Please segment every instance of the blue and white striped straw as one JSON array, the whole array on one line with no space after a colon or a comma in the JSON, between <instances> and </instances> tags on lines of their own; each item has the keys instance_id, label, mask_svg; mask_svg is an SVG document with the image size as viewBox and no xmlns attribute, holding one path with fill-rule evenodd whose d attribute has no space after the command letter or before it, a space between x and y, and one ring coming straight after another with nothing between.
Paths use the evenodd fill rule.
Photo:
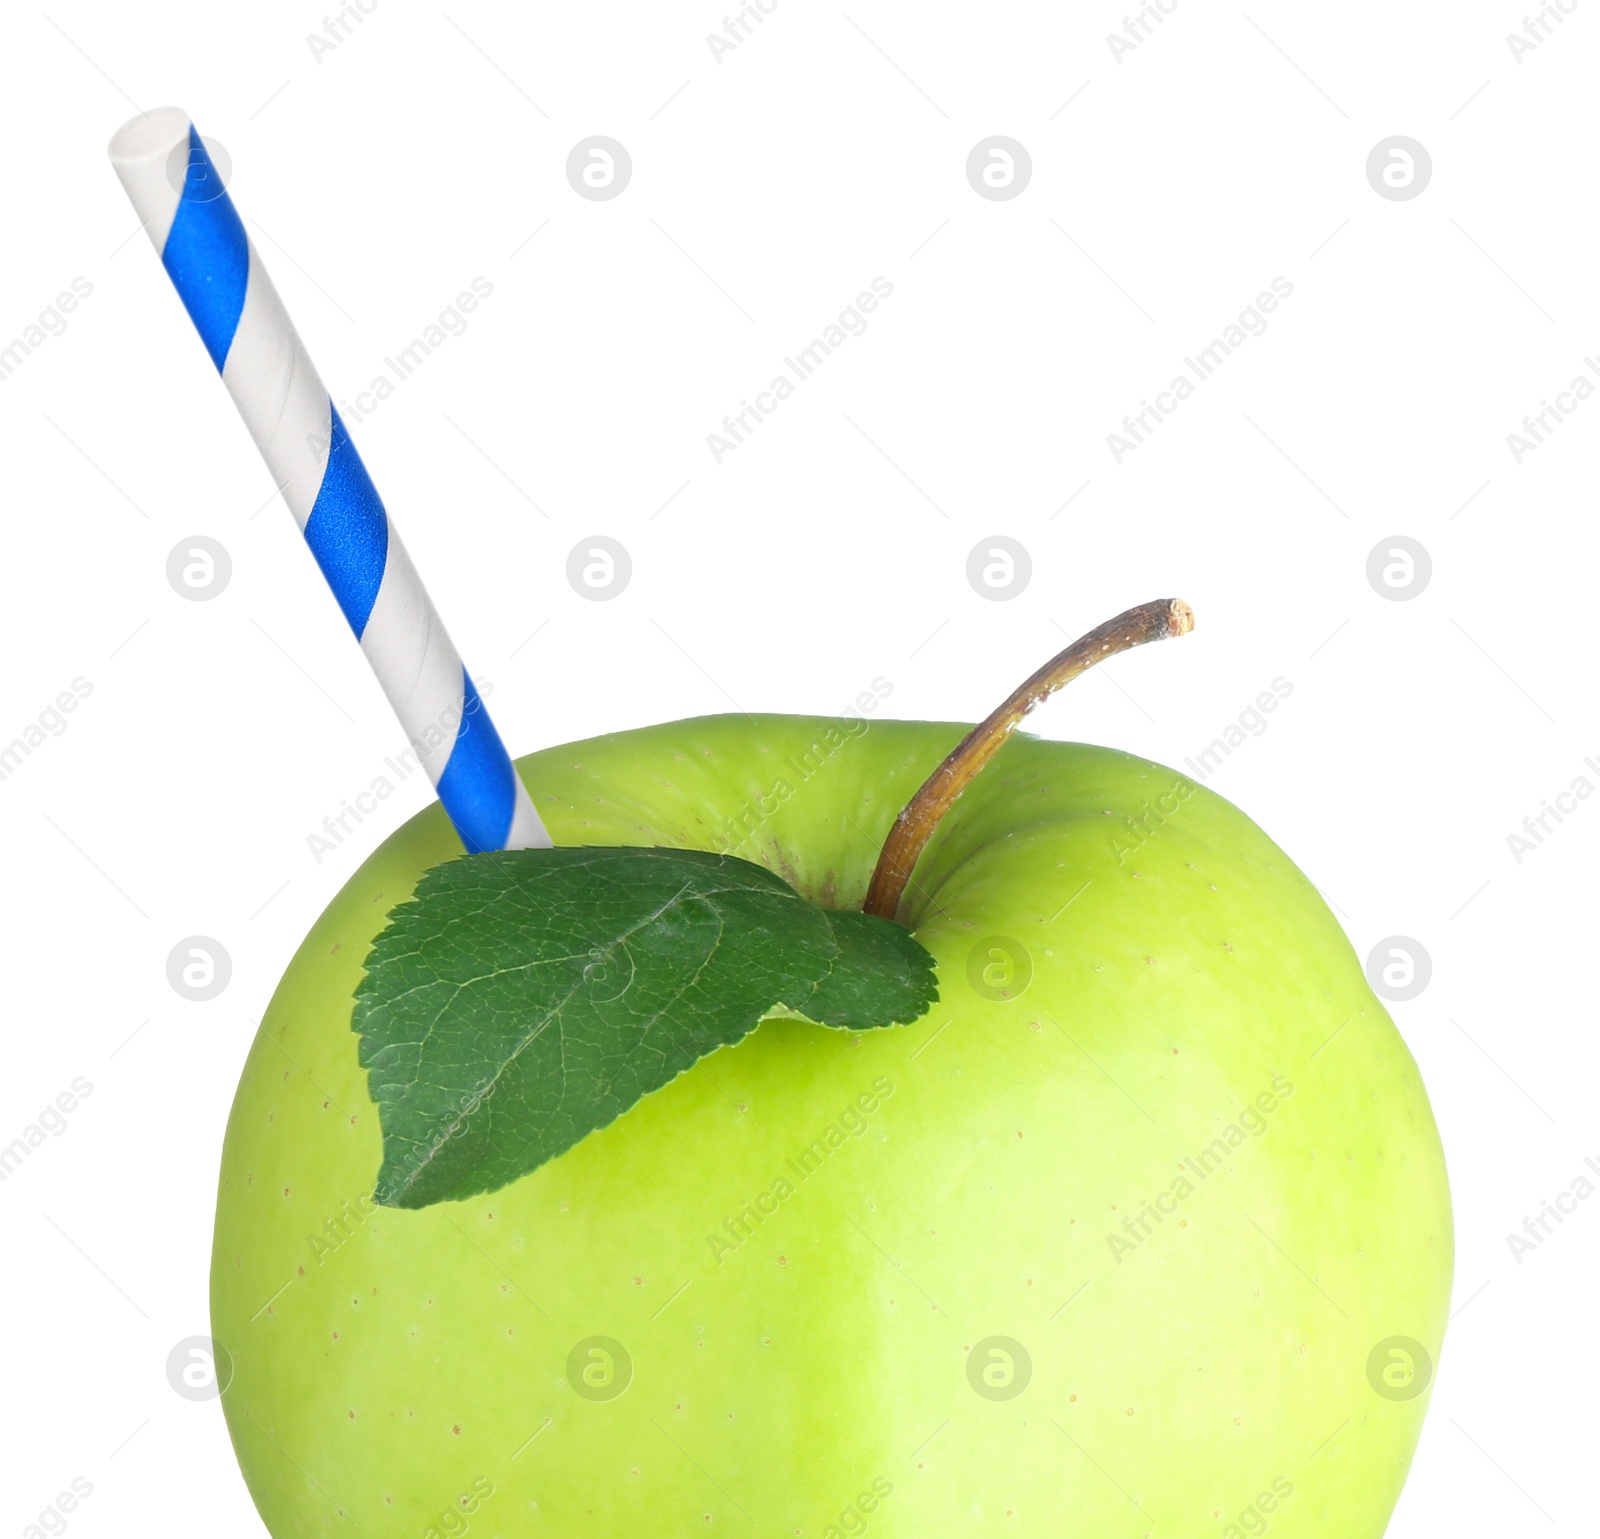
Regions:
<instances>
[{"instance_id":1,"label":"blue and white striped straw","mask_svg":"<svg viewBox=\"0 0 1600 1539\"><path fill-rule=\"evenodd\" d=\"M312 363L187 112L165 107L131 120L110 140L110 159L229 392L467 850L548 847L551 841Z\"/></svg>"}]
</instances>

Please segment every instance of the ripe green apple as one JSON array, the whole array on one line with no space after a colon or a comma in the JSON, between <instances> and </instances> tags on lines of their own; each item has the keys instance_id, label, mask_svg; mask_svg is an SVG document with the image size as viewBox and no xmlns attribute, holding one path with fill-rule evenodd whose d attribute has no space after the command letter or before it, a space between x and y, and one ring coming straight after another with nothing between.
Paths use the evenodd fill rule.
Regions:
<instances>
[{"instance_id":1,"label":"ripe green apple","mask_svg":"<svg viewBox=\"0 0 1600 1539\"><path fill-rule=\"evenodd\" d=\"M1016 736L954 806L924 856L900 914L938 960L942 1001L914 1026L847 1033L774 1017L536 1172L491 1195L406 1212L372 1205L381 1131L358 1064L351 1003L369 945L425 869L460 850L437 805L406 824L365 863L309 933L275 995L244 1069L223 1152L212 1276L213 1332L235 1363L223 1404L247 1484L274 1539L347 1533L615 1539L721 1531L764 1536L1144 1535L1378 1539L1410 1465L1446 1320L1452 1265L1451 1215L1442 1151L1418 1069L1309 880L1247 816L1178 773L1124 752ZM859 907L890 821L965 729L947 724L726 715L625 732L538 753L519 764L556 842L733 849L830 907Z\"/></svg>"}]
</instances>

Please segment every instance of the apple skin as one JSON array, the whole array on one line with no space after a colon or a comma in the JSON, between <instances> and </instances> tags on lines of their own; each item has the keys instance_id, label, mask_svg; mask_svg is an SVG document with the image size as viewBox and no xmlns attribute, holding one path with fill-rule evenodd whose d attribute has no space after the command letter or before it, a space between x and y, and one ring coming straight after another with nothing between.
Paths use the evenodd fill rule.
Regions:
<instances>
[{"instance_id":1,"label":"apple skin","mask_svg":"<svg viewBox=\"0 0 1600 1539\"><path fill-rule=\"evenodd\" d=\"M1380 1341L1410 1337L1437 1362L1450 1296L1453 1233L1443 1154L1418 1069L1325 905L1296 866L1237 808L1173 771L1127 753L1015 736L956 805L923 857L903 915L939 961L942 1002L914 1026L854 1033L771 1019L534 1174L492 1195L406 1212L370 1204L382 1142L349 1021L367 947L425 869L460 852L437 804L404 826L363 865L311 930L275 994L243 1071L223 1150L212 1274L212 1329L235 1363L223 1405L248 1486L273 1539L363 1530L383 1536L596 1539L725 1531L765 1536L1049 1534L1378 1538L1400 1493L1429 1401L1375 1392L1367 1360ZM729 820L753 831L739 850L833 907L859 906L888 823L964 729L961 725L724 715L620 733L527 756L519 766L557 843L723 848ZM983 1352L997 1389L975 1390L970 1350L993 1336L1023 1344L1032 1372ZM622 1344L631 1362L591 1356L568 1360L592 1336ZM1009 975L990 938L1019 942L1032 968ZM818 1140L807 1177L786 1163Z\"/></svg>"}]
</instances>

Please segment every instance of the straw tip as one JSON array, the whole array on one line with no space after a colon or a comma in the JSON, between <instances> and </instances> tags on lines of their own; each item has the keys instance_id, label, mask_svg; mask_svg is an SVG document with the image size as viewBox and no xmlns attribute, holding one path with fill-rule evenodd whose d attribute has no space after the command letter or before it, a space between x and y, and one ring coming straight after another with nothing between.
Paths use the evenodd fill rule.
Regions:
<instances>
[{"instance_id":1,"label":"straw tip","mask_svg":"<svg viewBox=\"0 0 1600 1539\"><path fill-rule=\"evenodd\" d=\"M108 145L108 155L115 166L131 166L166 157L175 147L188 139L191 125L190 116L183 108L163 107L150 110L131 119L114 133Z\"/></svg>"}]
</instances>

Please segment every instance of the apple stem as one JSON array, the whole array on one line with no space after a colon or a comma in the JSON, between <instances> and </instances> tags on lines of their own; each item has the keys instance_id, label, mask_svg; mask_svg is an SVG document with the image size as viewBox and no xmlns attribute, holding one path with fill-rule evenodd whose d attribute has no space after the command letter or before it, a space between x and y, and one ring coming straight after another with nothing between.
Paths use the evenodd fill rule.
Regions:
<instances>
[{"instance_id":1,"label":"apple stem","mask_svg":"<svg viewBox=\"0 0 1600 1539\"><path fill-rule=\"evenodd\" d=\"M940 823L973 778L983 769L1023 718L1051 695L1102 660L1142 644L1188 633L1194 626L1193 610L1181 599L1165 599L1135 606L1080 637L1033 674L981 723L972 729L937 767L897 817L874 869L863 909L868 914L894 919L920 856Z\"/></svg>"}]
</instances>

